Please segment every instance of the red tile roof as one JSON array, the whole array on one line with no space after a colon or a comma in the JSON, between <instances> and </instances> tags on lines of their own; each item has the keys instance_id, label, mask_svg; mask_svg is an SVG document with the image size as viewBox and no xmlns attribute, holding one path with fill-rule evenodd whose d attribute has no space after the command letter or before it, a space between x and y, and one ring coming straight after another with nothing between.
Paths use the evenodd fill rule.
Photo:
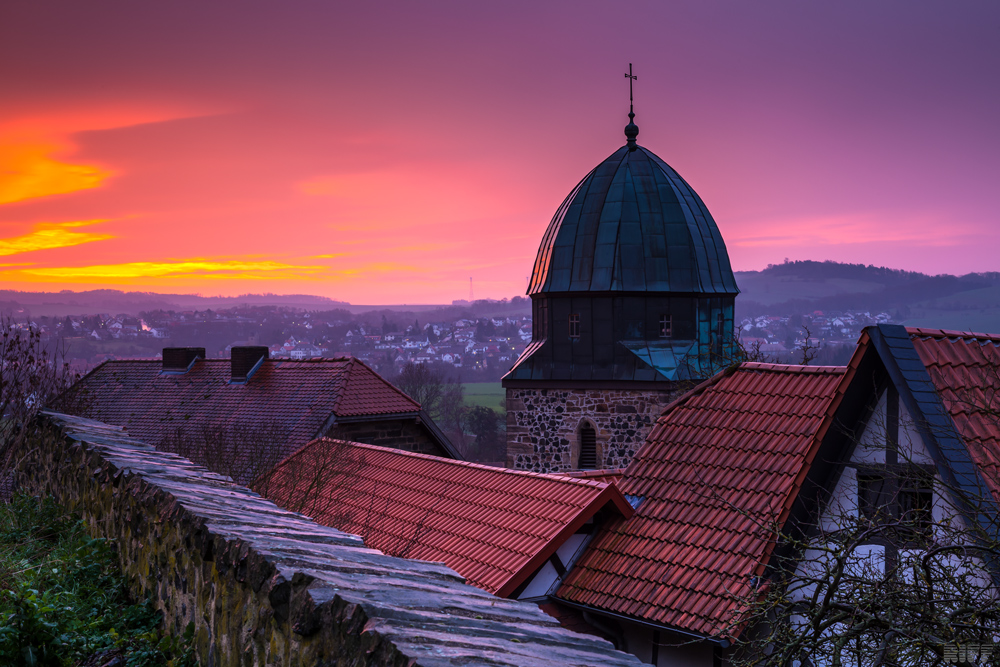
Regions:
<instances>
[{"instance_id":1,"label":"red tile roof","mask_svg":"<svg viewBox=\"0 0 1000 667\"><path fill-rule=\"evenodd\" d=\"M288 448L300 447L315 437L331 417L348 418L366 415L418 414L420 406L357 359L266 360L246 383L230 383L230 359L200 359L184 374L161 373L162 363L155 360L106 361L81 379L73 391L86 391L83 401L88 417L110 424L124 426L132 437L155 444L169 431L188 424L223 426L239 423L275 421L289 431Z\"/></svg>"},{"instance_id":2,"label":"red tile roof","mask_svg":"<svg viewBox=\"0 0 1000 667\"><path fill-rule=\"evenodd\" d=\"M975 463L979 466L987 483L991 485L994 495L1000 498L1000 421L997 417L1000 397L1000 335L917 328L907 328L907 332L934 385Z\"/></svg>"},{"instance_id":3,"label":"red tile roof","mask_svg":"<svg viewBox=\"0 0 1000 667\"><path fill-rule=\"evenodd\" d=\"M631 515L632 508L614 485L559 476L505 469L368 445L319 438L289 457L275 469L275 476L265 493L277 503L309 515L319 523L363 536L367 545L393 555L443 562L467 578L471 584L501 596L509 595L600 509L610 504L621 516Z\"/></svg>"},{"instance_id":4,"label":"red tile roof","mask_svg":"<svg viewBox=\"0 0 1000 667\"><path fill-rule=\"evenodd\" d=\"M638 506L633 517L606 523L557 591L558 598L708 636L719 636L737 605L737 597L746 593L751 575L760 574L773 546L772 523L784 521L839 402L846 368L745 363L735 370L722 372L667 407L617 486Z\"/></svg>"}]
</instances>

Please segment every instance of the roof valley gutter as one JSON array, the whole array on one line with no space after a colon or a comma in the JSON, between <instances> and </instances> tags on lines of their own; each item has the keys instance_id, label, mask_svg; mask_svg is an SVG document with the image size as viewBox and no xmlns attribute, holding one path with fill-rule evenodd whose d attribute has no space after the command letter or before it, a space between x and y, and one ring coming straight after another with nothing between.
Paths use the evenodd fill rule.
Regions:
<instances>
[{"instance_id":1,"label":"roof valley gutter","mask_svg":"<svg viewBox=\"0 0 1000 667\"><path fill-rule=\"evenodd\" d=\"M672 627L667 625L644 620L570 601L557 597L551 598L557 602L584 612L635 624L652 629L664 631L706 642L721 648L728 648L731 644L730 640L711 637Z\"/></svg>"},{"instance_id":2,"label":"roof valley gutter","mask_svg":"<svg viewBox=\"0 0 1000 667\"><path fill-rule=\"evenodd\" d=\"M250 370L246 375L244 382L249 382L250 379L269 357L265 355L260 358L257 362Z\"/></svg>"}]
</instances>

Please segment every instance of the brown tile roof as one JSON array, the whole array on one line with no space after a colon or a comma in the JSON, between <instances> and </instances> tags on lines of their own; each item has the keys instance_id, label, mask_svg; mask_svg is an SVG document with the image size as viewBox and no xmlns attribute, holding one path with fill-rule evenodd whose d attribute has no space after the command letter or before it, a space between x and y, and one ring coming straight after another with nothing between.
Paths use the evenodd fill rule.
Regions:
<instances>
[{"instance_id":1,"label":"brown tile roof","mask_svg":"<svg viewBox=\"0 0 1000 667\"><path fill-rule=\"evenodd\" d=\"M558 476L505 469L381 447L319 438L289 457L277 467L266 494L279 504L307 514L319 523L363 536L367 545L393 555L443 562L467 578L474 586L507 597L555 552L561 544L608 503L621 515L629 516L633 509L613 485Z\"/></svg>"},{"instance_id":2,"label":"brown tile roof","mask_svg":"<svg viewBox=\"0 0 1000 667\"><path fill-rule=\"evenodd\" d=\"M82 378L73 391L86 391L83 400L89 418L125 427L131 436L155 444L167 433L188 424L222 426L240 423L273 421L282 425L290 434L286 450L301 446L317 436L324 425L333 415L339 418L354 418L365 415L418 414L420 406L357 359L266 360L246 383L230 383L230 359L200 359L184 374L161 373L161 362L154 360L131 360L107 361Z\"/></svg>"},{"instance_id":3,"label":"brown tile roof","mask_svg":"<svg viewBox=\"0 0 1000 667\"><path fill-rule=\"evenodd\" d=\"M773 522L783 523L840 400L845 368L746 363L737 369L721 373L667 407L617 486L638 507L632 518L607 522L556 592L558 598L706 636L719 636L737 605L736 597L747 592L750 576L760 574L773 546Z\"/></svg>"},{"instance_id":4,"label":"brown tile roof","mask_svg":"<svg viewBox=\"0 0 1000 667\"><path fill-rule=\"evenodd\" d=\"M906 328L921 361L925 366L934 386L972 458L996 497L1000 498L1000 402L1000 335L920 328Z\"/></svg>"}]
</instances>

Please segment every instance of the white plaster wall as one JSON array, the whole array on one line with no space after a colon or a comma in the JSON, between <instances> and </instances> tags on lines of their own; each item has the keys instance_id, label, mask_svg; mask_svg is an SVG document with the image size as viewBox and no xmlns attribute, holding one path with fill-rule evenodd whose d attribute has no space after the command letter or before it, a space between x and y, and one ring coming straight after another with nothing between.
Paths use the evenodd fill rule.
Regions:
<instances>
[{"instance_id":1,"label":"white plaster wall","mask_svg":"<svg viewBox=\"0 0 1000 667\"><path fill-rule=\"evenodd\" d=\"M886 393L884 390L879 397L876 407L866 423L851 458L853 463L885 463L886 403Z\"/></svg>"},{"instance_id":2,"label":"white plaster wall","mask_svg":"<svg viewBox=\"0 0 1000 667\"><path fill-rule=\"evenodd\" d=\"M546 595L558 578L558 574L552 563L547 560L518 597L518 599L525 599L539 597Z\"/></svg>"},{"instance_id":3,"label":"white plaster wall","mask_svg":"<svg viewBox=\"0 0 1000 667\"><path fill-rule=\"evenodd\" d=\"M858 515L858 493L857 472L855 468L843 468L829 500L821 515L820 524L822 530L827 532L837 530L844 518L857 519Z\"/></svg>"},{"instance_id":4,"label":"white plaster wall","mask_svg":"<svg viewBox=\"0 0 1000 667\"><path fill-rule=\"evenodd\" d=\"M908 462L918 464L932 464L933 460L919 433L915 421L900 401L899 412L899 437L898 452L899 462Z\"/></svg>"},{"instance_id":5,"label":"white plaster wall","mask_svg":"<svg viewBox=\"0 0 1000 667\"><path fill-rule=\"evenodd\" d=\"M562 563L567 566L574 561L578 552L588 536L585 534L575 534L571 536L558 548L556 553Z\"/></svg>"}]
</instances>

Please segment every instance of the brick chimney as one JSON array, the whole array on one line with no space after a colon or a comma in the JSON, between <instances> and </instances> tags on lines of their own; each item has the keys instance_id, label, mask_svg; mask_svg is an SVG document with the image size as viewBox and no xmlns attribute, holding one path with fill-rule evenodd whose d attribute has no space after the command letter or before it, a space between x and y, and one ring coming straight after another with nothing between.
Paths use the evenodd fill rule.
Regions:
<instances>
[{"instance_id":1,"label":"brick chimney","mask_svg":"<svg viewBox=\"0 0 1000 667\"><path fill-rule=\"evenodd\" d=\"M266 360L269 356L269 349L265 346L235 346L231 348L231 382L246 382L251 374L262 360Z\"/></svg>"},{"instance_id":2,"label":"brick chimney","mask_svg":"<svg viewBox=\"0 0 1000 667\"><path fill-rule=\"evenodd\" d=\"M207 355L204 347L167 347L162 349L162 372L181 373L186 372L191 366L194 361L199 358L204 359Z\"/></svg>"}]
</instances>

